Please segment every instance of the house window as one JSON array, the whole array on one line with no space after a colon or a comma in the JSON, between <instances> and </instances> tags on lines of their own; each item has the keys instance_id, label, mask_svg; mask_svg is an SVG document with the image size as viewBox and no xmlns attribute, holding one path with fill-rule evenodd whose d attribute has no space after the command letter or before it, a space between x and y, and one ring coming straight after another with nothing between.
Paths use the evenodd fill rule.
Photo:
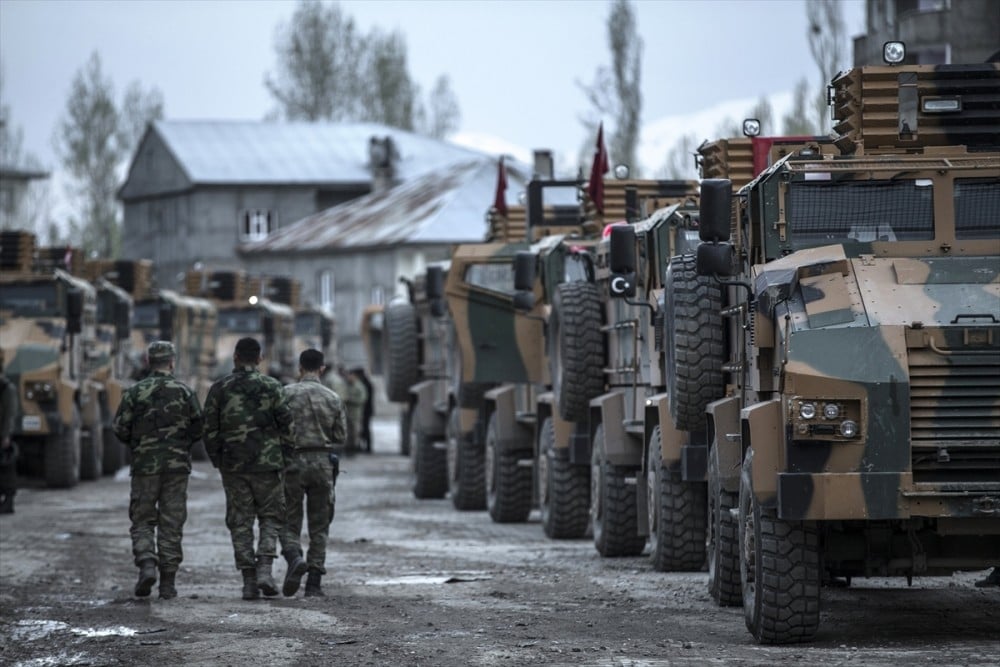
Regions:
<instances>
[{"instance_id":1,"label":"house window","mask_svg":"<svg viewBox=\"0 0 1000 667\"><path fill-rule=\"evenodd\" d=\"M331 310L335 308L335 285L334 274L332 270L327 269L320 272L318 278L318 290L320 303L323 308Z\"/></svg>"},{"instance_id":2,"label":"house window","mask_svg":"<svg viewBox=\"0 0 1000 667\"><path fill-rule=\"evenodd\" d=\"M385 301L385 291L383 286L377 285L372 288L371 293L371 303L375 305L384 305Z\"/></svg>"},{"instance_id":3,"label":"house window","mask_svg":"<svg viewBox=\"0 0 1000 667\"><path fill-rule=\"evenodd\" d=\"M276 216L270 210L264 209L246 209L240 215L239 223L240 225L240 237L242 241L258 241L266 239L275 227Z\"/></svg>"}]
</instances>

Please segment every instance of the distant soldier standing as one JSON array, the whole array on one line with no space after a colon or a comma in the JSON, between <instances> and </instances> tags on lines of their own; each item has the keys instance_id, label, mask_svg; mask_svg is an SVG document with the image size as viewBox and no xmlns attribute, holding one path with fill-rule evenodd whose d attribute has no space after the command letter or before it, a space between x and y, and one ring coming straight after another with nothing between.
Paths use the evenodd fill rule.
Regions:
<instances>
[{"instance_id":1,"label":"distant soldier standing","mask_svg":"<svg viewBox=\"0 0 1000 667\"><path fill-rule=\"evenodd\" d=\"M12 514L14 510L14 499L16 492L16 450L11 436L14 429L14 424L19 407L17 394L18 390L16 385L3 372L4 363L2 350L0 350L0 514Z\"/></svg>"},{"instance_id":2,"label":"distant soldier standing","mask_svg":"<svg viewBox=\"0 0 1000 667\"><path fill-rule=\"evenodd\" d=\"M329 526L335 513L335 477L339 469L335 449L343 443L346 436L346 421L343 404L339 396L319 381L324 368L324 355L314 348L301 352L299 360L299 381L284 388L293 416L295 427L295 452L285 472L286 522L281 536L282 554L289 565L282 589L283 596L293 596L298 589L303 575L308 569L305 596L322 596L321 577L326 573L325 558ZM308 560L304 560L300 541L303 519L303 499L305 499L309 541Z\"/></svg>"},{"instance_id":3,"label":"distant soldier standing","mask_svg":"<svg viewBox=\"0 0 1000 667\"><path fill-rule=\"evenodd\" d=\"M355 370L346 371L347 390L344 399L346 406L348 425L348 432L347 453L352 454L361 451L361 438L363 427L363 419L364 409L368 396L367 390Z\"/></svg>"},{"instance_id":4,"label":"distant soldier standing","mask_svg":"<svg viewBox=\"0 0 1000 667\"><path fill-rule=\"evenodd\" d=\"M146 349L150 373L124 393L113 423L114 434L131 450L131 485L129 511L133 555L140 572L134 591L136 596L149 596L159 566L159 594L161 599L176 598L175 576L182 559L182 533L187 514L186 507L188 481L191 470L191 448L203 435L202 412L195 392L173 376L175 352L172 342L155 341Z\"/></svg>"},{"instance_id":5,"label":"distant soldier standing","mask_svg":"<svg viewBox=\"0 0 1000 667\"><path fill-rule=\"evenodd\" d=\"M261 590L267 597L279 593L271 572L278 536L285 519L283 476L287 454L291 452L293 432L292 415L280 382L258 371L262 349L256 339L247 337L239 340L235 348L233 372L212 385L205 402L205 446L212 464L220 469L226 497L226 522L231 534L236 566L243 574L243 600L257 599ZM254 547L254 521L259 522L259 537L256 553Z\"/></svg>"}]
</instances>

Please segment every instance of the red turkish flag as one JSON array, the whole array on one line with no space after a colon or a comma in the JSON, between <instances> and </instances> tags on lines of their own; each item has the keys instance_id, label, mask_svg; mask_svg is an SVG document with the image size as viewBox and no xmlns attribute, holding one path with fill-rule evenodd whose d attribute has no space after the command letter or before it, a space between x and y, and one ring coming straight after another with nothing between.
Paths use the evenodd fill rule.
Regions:
<instances>
[{"instance_id":1,"label":"red turkish flag","mask_svg":"<svg viewBox=\"0 0 1000 667\"><path fill-rule=\"evenodd\" d=\"M603 214L604 210L603 206L604 188L603 175L609 171L607 151L604 144L603 135L603 122L601 122L597 137L594 159L592 165L588 187L588 195L599 213Z\"/></svg>"},{"instance_id":2,"label":"red turkish flag","mask_svg":"<svg viewBox=\"0 0 1000 667\"><path fill-rule=\"evenodd\" d=\"M495 200L493 206L497 213L505 217L508 215L508 210L505 195L507 184L506 173L503 156L501 156L499 162Z\"/></svg>"}]
</instances>

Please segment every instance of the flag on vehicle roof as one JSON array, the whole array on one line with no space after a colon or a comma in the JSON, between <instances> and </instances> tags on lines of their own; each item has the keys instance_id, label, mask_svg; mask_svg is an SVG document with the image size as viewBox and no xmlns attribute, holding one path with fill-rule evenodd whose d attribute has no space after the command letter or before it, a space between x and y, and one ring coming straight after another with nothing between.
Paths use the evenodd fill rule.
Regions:
<instances>
[{"instance_id":1,"label":"flag on vehicle roof","mask_svg":"<svg viewBox=\"0 0 1000 667\"><path fill-rule=\"evenodd\" d=\"M608 157L603 138L603 122L600 123L598 132L594 156L587 190L589 198L596 208L599 213L603 214L604 210L604 188L603 175L608 172L609 168L608 163Z\"/></svg>"},{"instance_id":2,"label":"flag on vehicle roof","mask_svg":"<svg viewBox=\"0 0 1000 667\"><path fill-rule=\"evenodd\" d=\"M497 183L495 196L495 200L493 206L497 213L505 217L508 215L508 210L506 200L507 179L503 155L499 160Z\"/></svg>"}]
</instances>

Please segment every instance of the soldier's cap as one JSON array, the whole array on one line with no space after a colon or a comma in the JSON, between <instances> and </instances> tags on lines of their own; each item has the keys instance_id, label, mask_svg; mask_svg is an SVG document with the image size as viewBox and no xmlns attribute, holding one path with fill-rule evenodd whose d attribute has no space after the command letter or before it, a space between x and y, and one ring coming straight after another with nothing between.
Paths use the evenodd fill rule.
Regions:
<instances>
[{"instance_id":1,"label":"soldier's cap","mask_svg":"<svg viewBox=\"0 0 1000 667\"><path fill-rule=\"evenodd\" d=\"M175 354L175 350L174 346L170 341L155 341L148 346L147 351L147 357L150 363L157 362L168 361L174 358Z\"/></svg>"}]
</instances>

